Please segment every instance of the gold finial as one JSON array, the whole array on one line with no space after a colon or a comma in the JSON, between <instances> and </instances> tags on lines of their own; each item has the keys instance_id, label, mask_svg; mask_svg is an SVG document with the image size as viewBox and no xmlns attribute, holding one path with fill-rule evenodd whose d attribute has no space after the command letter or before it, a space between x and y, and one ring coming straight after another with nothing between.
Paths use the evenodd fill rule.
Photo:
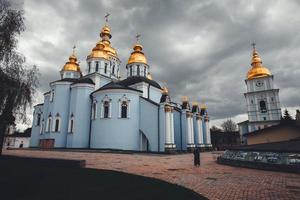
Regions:
<instances>
[{"instance_id":1,"label":"gold finial","mask_svg":"<svg viewBox=\"0 0 300 200\"><path fill-rule=\"evenodd\" d=\"M108 23L108 17L111 15L108 13L106 13L105 18L104 16L106 23Z\"/></svg>"},{"instance_id":2,"label":"gold finial","mask_svg":"<svg viewBox=\"0 0 300 200\"><path fill-rule=\"evenodd\" d=\"M182 96L182 102L188 102L189 98L188 100L188 96Z\"/></svg>"},{"instance_id":3,"label":"gold finial","mask_svg":"<svg viewBox=\"0 0 300 200\"><path fill-rule=\"evenodd\" d=\"M167 95L168 93L168 88L166 87L162 87L162 91L161 89L162 93L163 94Z\"/></svg>"},{"instance_id":4,"label":"gold finial","mask_svg":"<svg viewBox=\"0 0 300 200\"><path fill-rule=\"evenodd\" d=\"M192 104L194 106L198 106L198 102L197 101L193 101Z\"/></svg>"},{"instance_id":5,"label":"gold finial","mask_svg":"<svg viewBox=\"0 0 300 200\"><path fill-rule=\"evenodd\" d=\"M147 77L150 81L151 80L153 79L151 74L150 71L147 75Z\"/></svg>"}]
</instances>

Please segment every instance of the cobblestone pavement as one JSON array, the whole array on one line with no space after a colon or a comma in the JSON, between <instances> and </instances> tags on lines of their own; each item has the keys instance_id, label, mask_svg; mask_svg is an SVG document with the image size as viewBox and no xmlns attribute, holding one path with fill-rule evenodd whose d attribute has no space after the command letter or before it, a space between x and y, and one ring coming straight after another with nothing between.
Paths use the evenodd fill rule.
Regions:
<instances>
[{"instance_id":1,"label":"cobblestone pavement","mask_svg":"<svg viewBox=\"0 0 300 200\"><path fill-rule=\"evenodd\" d=\"M192 154L167 155L147 154L128 154L106 153L69 152L63 151L49 151L27 150L4 150L4 154L8 155L12 155L36 157L59 158L72 159L81 159L85 160L88 168L108 169L137 174L150 177L153 177L184 186L193 190L211 199L233 200L236 199L251 199L255 200L260 199L267 199L271 200L278 199L300 199L300 174L284 173L234 167L216 164L216 155L212 153L201 153L201 167L197 168L193 166L193 158Z\"/></svg>"}]
</instances>

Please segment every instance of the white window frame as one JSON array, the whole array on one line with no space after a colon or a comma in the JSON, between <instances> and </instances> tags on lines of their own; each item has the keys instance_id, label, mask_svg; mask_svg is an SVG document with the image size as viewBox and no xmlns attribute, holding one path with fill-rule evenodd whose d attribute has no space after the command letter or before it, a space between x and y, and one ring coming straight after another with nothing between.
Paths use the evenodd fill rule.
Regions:
<instances>
[{"instance_id":1,"label":"white window frame","mask_svg":"<svg viewBox=\"0 0 300 200\"><path fill-rule=\"evenodd\" d=\"M72 113L69 120L68 129L68 133L74 133L74 126L75 128L74 123L74 117L73 113ZM73 120L73 124L71 123Z\"/></svg>"},{"instance_id":2,"label":"white window frame","mask_svg":"<svg viewBox=\"0 0 300 200\"><path fill-rule=\"evenodd\" d=\"M52 124L52 132L60 132L61 128L61 118L59 114L60 113L57 113ZM58 130L57 131L55 130L56 126L56 122L58 119Z\"/></svg>"},{"instance_id":3,"label":"white window frame","mask_svg":"<svg viewBox=\"0 0 300 200\"><path fill-rule=\"evenodd\" d=\"M97 102L95 99L92 104L92 114L91 119L94 120L97 118Z\"/></svg>"},{"instance_id":4,"label":"white window frame","mask_svg":"<svg viewBox=\"0 0 300 200\"><path fill-rule=\"evenodd\" d=\"M112 117L112 99L110 99L106 94L105 96L101 101L101 107L100 114L100 118L104 119L108 119ZM104 118L104 102L109 102L109 109L108 118Z\"/></svg>"},{"instance_id":5,"label":"white window frame","mask_svg":"<svg viewBox=\"0 0 300 200\"><path fill-rule=\"evenodd\" d=\"M125 94L124 95L123 97L119 99L118 104L118 118L125 119L129 119L130 117L130 99L127 98ZM126 118L122 118L121 113L122 115L122 108L121 108L123 100L124 101L128 102L127 103L127 116Z\"/></svg>"},{"instance_id":6,"label":"white window frame","mask_svg":"<svg viewBox=\"0 0 300 200\"><path fill-rule=\"evenodd\" d=\"M51 132L51 130L52 118L51 114L50 114L47 119L46 128L46 132Z\"/></svg>"}]
</instances>

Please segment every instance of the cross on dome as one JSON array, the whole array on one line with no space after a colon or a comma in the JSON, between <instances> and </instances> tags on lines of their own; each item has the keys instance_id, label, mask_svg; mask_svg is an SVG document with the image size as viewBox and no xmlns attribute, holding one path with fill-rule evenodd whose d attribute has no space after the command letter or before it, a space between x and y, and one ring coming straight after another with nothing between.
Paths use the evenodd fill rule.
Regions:
<instances>
[{"instance_id":1,"label":"cross on dome","mask_svg":"<svg viewBox=\"0 0 300 200\"><path fill-rule=\"evenodd\" d=\"M104 18L105 18L106 24L108 22L108 18L110 15L111 14L107 13Z\"/></svg>"}]
</instances>

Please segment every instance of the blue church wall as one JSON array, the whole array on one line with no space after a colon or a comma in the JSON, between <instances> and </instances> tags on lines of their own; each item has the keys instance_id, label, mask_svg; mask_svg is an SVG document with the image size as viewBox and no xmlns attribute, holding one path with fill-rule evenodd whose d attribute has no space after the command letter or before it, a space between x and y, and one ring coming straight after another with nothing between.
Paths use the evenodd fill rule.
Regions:
<instances>
[{"instance_id":1,"label":"blue church wall","mask_svg":"<svg viewBox=\"0 0 300 200\"><path fill-rule=\"evenodd\" d=\"M181 119L181 112L175 109L173 110L174 124L174 137L177 150L182 150L183 145L182 144L182 140Z\"/></svg>"},{"instance_id":2,"label":"blue church wall","mask_svg":"<svg viewBox=\"0 0 300 200\"><path fill-rule=\"evenodd\" d=\"M150 85L149 94L149 98L153 101L159 103L160 103L161 94L161 90L155 87L151 86Z\"/></svg>"},{"instance_id":3,"label":"blue church wall","mask_svg":"<svg viewBox=\"0 0 300 200\"><path fill-rule=\"evenodd\" d=\"M68 148L89 148L89 140L90 118L90 114L91 104L90 95L94 89L94 85L86 84L76 84L71 87L70 110L68 116L65 120L69 121L68 122L67 145ZM73 125L74 129L72 134L70 131L70 124L71 115L74 121Z\"/></svg>"},{"instance_id":4,"label":"blue church wall","mask_svg":"<svg viewBox=\"0 0 300 200\"><path fill-rule=\"evenodd\" d=\"M139 143L140 145L139 136L139 92L129 90L117 89L112 90L105 90L97 92L93 94L94 99L97 105L97 114L96 119L92 120L91 144L91 148L107 148L111 149L134 150L139 150ZM119 99L125 98L124 97L130 100L129 107L129 118L119 118ZM100 118L101 110L101 102L105 97L110 99L111 105L111 118Z\"/></svg>"},{"instance_id":5,"label":"blue church wall","mask_svg":"<svg viewBox=\"0 0 300 200\"><path fill-rule=\"evenodd\" d=\"M140 130L144 133L147 138L149 142L149 151L158 151L159 147L158 145L159 143L159 134L158 129L159 125L158 118L159 109L158 111L159 106L149 102L146 100L140 97L140 115L139 113L140 119Z\"/></svg>"},{"instance_id":6,"label":"blue church wall","mask_svg":"<svg viewBox=\"0 0 300 200\"><path fill-rule=\"evenodd\" d=\"M187 123L186 112L184 109L181 114L181 131L182 133L181 137L182 143L182 150L185 150L183 151L187 150Z\"/></svg>"},{"instance_id":7,"label":"blue church wall","mask_svg":"<svg viewBox=\"0 0 300 200\"><path fill-rule=\"evenodd\" d=\"M49 115L51 111L52 119L52 120L50 133L48 138L55 139L54 147L65 147L66 145L67 132L68 122L68 115L69 111L70 91L70 82L56 82L52 84L51 88L54 89L54 97L52 103L50 100L48 114L46 117L45 122L47 122L48 115ZM54 126L55 118L57 114L58 114L61 120L60 121L60 131L58 132L54 132Z\"/></svg>"},{"instance_id":8,"label":"blue church wall","mask_svg":"<svg viewBox=\"0 0 300 200\"><path fill-rule=\"evenodd\" d=\"M205 115L204 115L202 120L202 124L203 136L203 143L206 144L207 144L206 132L207 134L205 119Z\"/></svg>"},{"instance_id":9,"label":"blue church wall","mask_svg":"<svg viewBox=\"0 0 300 200\"><path fill-rule=\"evenodd\" d=\"M38 147L39 145L40 129L41 129L43 114L43 105L38 105L34 107L33 122L31 135L30 142L30 147ZM41 115L40 119L40 123L38 126L37 121L37 115L39 114Z\"/></svg>"}]
</instances>

